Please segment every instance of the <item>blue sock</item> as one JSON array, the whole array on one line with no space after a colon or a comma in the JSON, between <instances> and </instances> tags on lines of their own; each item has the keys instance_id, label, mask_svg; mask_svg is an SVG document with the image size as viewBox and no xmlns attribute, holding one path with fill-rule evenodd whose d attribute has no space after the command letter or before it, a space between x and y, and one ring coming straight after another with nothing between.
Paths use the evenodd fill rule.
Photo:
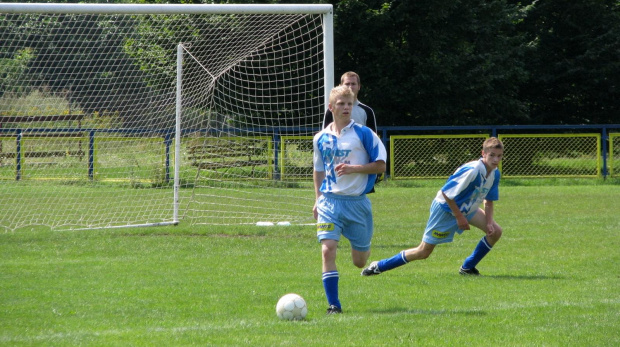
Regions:
<instances>
[{"instance_id":1,"label":"blue sock","mask_svg":"<svg viewBox=\"0 0 620 347\"><path fill-rule=\"evenodd\" d=\"M462 268L467 269L471 269L475 268L478 263L489 253L492 247L487 241L486 236L481 239L471 255L467 257L462 266Z\"/></svg>"},{"instance_id":2,"label":"blue sock","mask_svg":"<svg viewBox=\"0 0 620 347\"><path fill-rule=\"evenodd\" d=\"M381 272L387 271L406 264L408 263L405 256L405 251L401 251L401 252L395 255L390 258L383 259L378 262L378 267Z\"/></svg>"},{"instance_id":3,"label":"blue sock","mask_svg":"<svg viewBox=\"0 0 620 347\"><path fill-rule=\"evenodd\" d=\"M324 272L322 275L322 279L327 299L329 305L334 305L341 308L341 306L338 295L338 286L339 276L338 271L331 271L329 272Z\"/></svg>"}]
</instances>

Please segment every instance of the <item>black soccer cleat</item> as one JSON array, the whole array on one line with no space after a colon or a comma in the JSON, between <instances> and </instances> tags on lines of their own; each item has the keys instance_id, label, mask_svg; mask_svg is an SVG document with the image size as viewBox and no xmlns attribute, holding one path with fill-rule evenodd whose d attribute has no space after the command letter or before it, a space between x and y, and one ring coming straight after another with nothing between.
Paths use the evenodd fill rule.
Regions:
<instances>
[{"instance_id":1,"label":"black soccer cleat","mask_svg":"<svg viewBox=\"0 0 620 347\"><path fill-rule=\"evenodd\" d=\"M336 314L340 314L342 313L342 309L334 305L330 305L327 310L326 314L329 315Z\"/></svg>"},{"instance_id":2,"label":"black soccer cleat","mask_svg":"<svg viewBox=\"0 0 620 347\"><path fill-rule=\"evenodd\" d=\"M480 273L475 267L471 269L464 269L462 266L459 270L459 274L464 275L476 276L480 276Z\"/></svg>"},{"instance_id":3,"label":"black soccer cleat","mask_svg":"<svg viewBox=\"0 0 620 347\"><path fill-rule=\"evenodd\" d=\"M361 275L364 276L368 276L377 275L381 273L381 272L378 267L378 262L376 261L374 262L373 262L366 268L362 270Z\"/></svg>"}]
</instances>

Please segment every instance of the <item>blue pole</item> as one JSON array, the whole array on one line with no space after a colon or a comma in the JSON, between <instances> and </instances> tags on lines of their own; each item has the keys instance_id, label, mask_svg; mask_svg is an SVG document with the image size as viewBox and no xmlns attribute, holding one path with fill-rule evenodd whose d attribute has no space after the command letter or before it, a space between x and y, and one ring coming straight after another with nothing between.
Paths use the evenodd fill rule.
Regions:
<instances>
[{"instance_id":1,"label":"blue pole","mask_svg":"<svg viewBox=\"0 0 620 347\"><path fill-rule=\"evenodd\" d=\"M17 128L16 133L16 181L19 181L21 178L21 150L22 134L22 130Z\"/></svg>"},{"instance_id":2,"label":"blue pole","mask_svg":"<svg viewBox=\"0 0 620 347\"><path fill-rule=\"evenodd\" d=\"M279 151L281 139L280 138L280 133L278 129L275 129L274 136L274 179L276 180L280 180L280 171L278 159L279 159Z\"/></svg>"},{"instance_id":3,"label":"blue pole","mask_svg":"<svg viewBox=\"0 0 620 347\"><path fill-rule=\"evenodd\" d=\"M88 176L91 181L94 179L94 158L95 136L95 131L90 131L89 134L89 139L88 170Z\"/></svg>"}]
</instances>

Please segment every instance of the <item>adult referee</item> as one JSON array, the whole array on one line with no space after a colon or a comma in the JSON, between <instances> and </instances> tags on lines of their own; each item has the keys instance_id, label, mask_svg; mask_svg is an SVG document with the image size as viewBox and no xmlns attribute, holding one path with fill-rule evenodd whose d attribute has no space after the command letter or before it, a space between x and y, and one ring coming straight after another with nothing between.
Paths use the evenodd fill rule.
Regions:
<instances>
[{"instance_id":1,"label":"adult referee","mask_svg":"<svg viewBox=\"0 0 620 347\"><path fill-rule=\"evenodd\" d=\"M351 117L358 124L367 126L376 133L377 129L376 117L372 108L365 104L361 103L358 99L358 94L361 87L360 77L357 73L350 71L344 73L341 77L341 85L347 86L353 91L355 99ZM327 127L330 123L334 121L332 112L328 109L325 114L322 128Z\"/></svg>"}]
</instances>

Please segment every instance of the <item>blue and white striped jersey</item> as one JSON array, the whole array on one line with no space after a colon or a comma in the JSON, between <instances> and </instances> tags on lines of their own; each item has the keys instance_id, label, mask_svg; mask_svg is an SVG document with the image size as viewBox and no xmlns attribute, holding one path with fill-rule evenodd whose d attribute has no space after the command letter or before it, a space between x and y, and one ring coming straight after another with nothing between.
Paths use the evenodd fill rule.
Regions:
<instances>
[{"instance_id":1,"label":"blue and white striped jersey","mask_svg":"<svg viewBox=\"0 0 620 347\"><path fill-rule=\"evenodd\" d=\"M500 179L500 173L497 168L487 177L487 171L482 159L461 165L450 177L442 188L438 192L435 199L441 206L443 210L452 213L442 194L442 192L450 199L454 200L462 213L466 215L477 210L484 200L494 201L499 199L499 192L498 187Z\"/></svg>"},{"instance_id":2,"label":"blue and white striped jersey","mask_svg":"<svg viewBox=\"0 0 620 347\"><path fill-rule=\"evenodd\" d=\"M341 132L339 136L328 127L322 130L314 136L313 142L314 150L314 170L325 173L325 177L320 188L320 192L344 195L357 196L371 192L376 179L376 174L350 174L337 177L335 167L342 162L353 165L362 165L381 160L386 161L387 156L385 147L377 134L367 127L357 124L352 120Z\"/></svg>"}]
</instances>

